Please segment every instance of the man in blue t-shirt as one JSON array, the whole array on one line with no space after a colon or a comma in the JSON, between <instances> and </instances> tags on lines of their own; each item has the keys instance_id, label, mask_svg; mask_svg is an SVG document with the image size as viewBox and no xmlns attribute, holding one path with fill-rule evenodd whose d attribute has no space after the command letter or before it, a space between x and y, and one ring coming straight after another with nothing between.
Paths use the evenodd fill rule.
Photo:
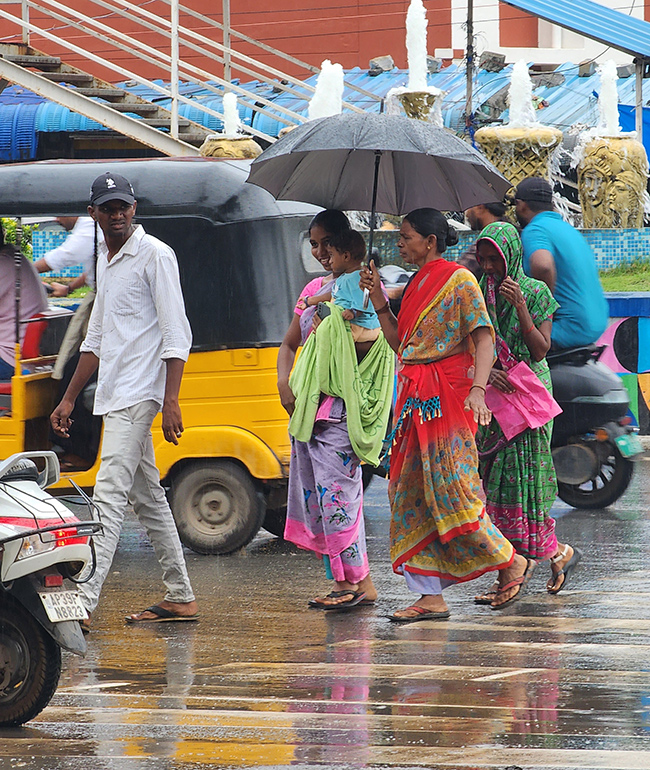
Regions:
<instances>
[{"instance_id":1,"label":"man in blue t-shirt","mask_svg":"<svg viewBox=\"0 0 650 770\"><path fill-rule=\"evenodd\" d=\"M554 315L551 339L554 350L586 345L595 342L606 329L608 318L608 306L599 279L595 259L590 247L580 232L565 221L554 209L551 185L543 178L531 177L521 181L515 192L516 216L523 229L521 236L524 254L524 270L529 276L546 282L560 306Z\"/></svg>"}]
</instances>

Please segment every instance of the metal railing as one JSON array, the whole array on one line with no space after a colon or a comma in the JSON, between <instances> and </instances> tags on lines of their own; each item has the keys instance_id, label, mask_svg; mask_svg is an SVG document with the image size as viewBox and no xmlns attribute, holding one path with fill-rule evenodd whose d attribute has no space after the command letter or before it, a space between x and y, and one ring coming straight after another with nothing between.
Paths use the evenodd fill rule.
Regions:
<instances>
[{"instance_id":1,"label":"metal railing","mask_svg":"<svg viewBox=\"0 0 650 770\"><path fill-rule=\"evenodd\" d=\"M187 98L178 89L181 80L197 85L209 93L221 96L228 91L234 91L255 112L289 126L304 122L304 115L230 79L230 74L233 69L266 84L300 102L308 102L315 88L279 69L236 50L229 44L235 38L304 70L309 77L320 69L232 29L229 22L229 13L224 13L225 25L180 4L178 0L162 0L170 9L169 18L160 16L127 0L91 0L94 4L131 24L132 34L116 31L115 27L55 0L20 0L21 17L0 8L0 17L20 27L24 45L30 45L31 36L36 35L116 74L121 78L133 81L169 99L171 103L171 137L178 138L179 104L187 104L223 121L223 114L196 99ZM89 50L72 42L58 30L58 34L37 25L30 18L30 9L54 20L67 29L89 35L114 50L126 53L133 59L153 66L161 71L162 80L169 80L168 88ZM224 66L224 78L182 58L181 48ZM180 23L180 12L218 33L223 43ZM143 32L152 32L166 39L170 45L167 51L145 44L138 36ZM273 137L248 125L246 131L268 142L275 141ZM373 101L380 101L379 97L351 84L345 85ZM344 101L343 109L362 112L362 108ZM10 0L0 0L0 5L18 5ZM229 8L229 0L224 0L224 11Z\"/></svg>"}]
</instances>

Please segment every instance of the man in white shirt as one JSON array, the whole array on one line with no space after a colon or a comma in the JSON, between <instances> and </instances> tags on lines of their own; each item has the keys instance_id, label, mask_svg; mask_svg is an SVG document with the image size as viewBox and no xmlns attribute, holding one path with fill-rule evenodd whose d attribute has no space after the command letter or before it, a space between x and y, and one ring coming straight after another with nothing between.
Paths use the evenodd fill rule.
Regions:
<instances>
[{"instance_id":1,"label":"man in white shirt","mask_svg":"<svg viewBox=\"0 0 650 770\"><path fill-rule=\"evenodd\" d=\"M93 579L79 586L88 613L95 609L104 580L108 575L129 501L147 531L163 573L163 581L167 590L164 600L143 611L127 616L128 624L198 619L197 609L175 523L156 469L151 430L153 419L161 410L164 439L176 445L184 430L178 397L183 370L191 345L191 333L185 312L175 254L169 247L132 223L136 208L134 191L126 178L107 172L92 183L89 213L104 232L105 243L98 249L97 272L97 295L77 368L61 402L50 417L53 428L58 435L67 436L74 402L92 373L99 367L94 412L104 416L102 455L94 491L94 501L100 510L104 531L96 540L97 568Z\"/></svg>"}]
</instances>

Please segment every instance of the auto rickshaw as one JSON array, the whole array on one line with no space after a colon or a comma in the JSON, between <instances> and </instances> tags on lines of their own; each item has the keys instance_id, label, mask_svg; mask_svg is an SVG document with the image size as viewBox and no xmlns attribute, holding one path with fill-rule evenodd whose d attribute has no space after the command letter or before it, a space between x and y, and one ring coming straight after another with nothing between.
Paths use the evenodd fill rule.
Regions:
<instances>
[{"instance_id":1,"label":"auto rickshaw","mask_svg":"<svg viewBox=\"0 0 650 770\"><path fill-rule=\"evenodd\" d=\"M152 427L156 460L183 543L199 553L228 554L246 545L264 524L276 534L283 517L290 450L286 415L277 396L275 366L278 348L292 317L294 299L309 278L322 269L310 254L307 229L316 208L298 203L277 202L265 190L245 183L249 162L200 158L184 159L168 158L120 161L50 161L0 166L0 217L85 216L91 181L108 169L131 180L138 201L136 219L148 232L171 246L177 255L186 308L193 334L193 344L182 383L180 399L185 431L178 446L163 441L160 414ZM57 402L59 383L51 378L51 359L24 350L0 415L0 459L24 450L49 449L49 415ZM69 486L70 478L82 488L92 489L99 463L99 454L89 471L62 474L61 486Z\"/></svg>"}]
</instances>

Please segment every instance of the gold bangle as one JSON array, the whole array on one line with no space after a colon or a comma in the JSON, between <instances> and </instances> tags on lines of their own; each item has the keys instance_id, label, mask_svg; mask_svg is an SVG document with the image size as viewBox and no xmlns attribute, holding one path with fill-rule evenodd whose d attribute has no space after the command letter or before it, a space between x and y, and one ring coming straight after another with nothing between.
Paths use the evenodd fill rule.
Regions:
<instances>
[{"instance_id":1,"label":"gold bangle","mask_svg":"<svg viewBox=\"0 0 650 770\"><path fill-rule=\"evenodd\" d=\"M390 312L390 304L387 300L386 303L380 308L375 311L377 314L381 314L385 313Z\"/></svg>"}]
</instances>

